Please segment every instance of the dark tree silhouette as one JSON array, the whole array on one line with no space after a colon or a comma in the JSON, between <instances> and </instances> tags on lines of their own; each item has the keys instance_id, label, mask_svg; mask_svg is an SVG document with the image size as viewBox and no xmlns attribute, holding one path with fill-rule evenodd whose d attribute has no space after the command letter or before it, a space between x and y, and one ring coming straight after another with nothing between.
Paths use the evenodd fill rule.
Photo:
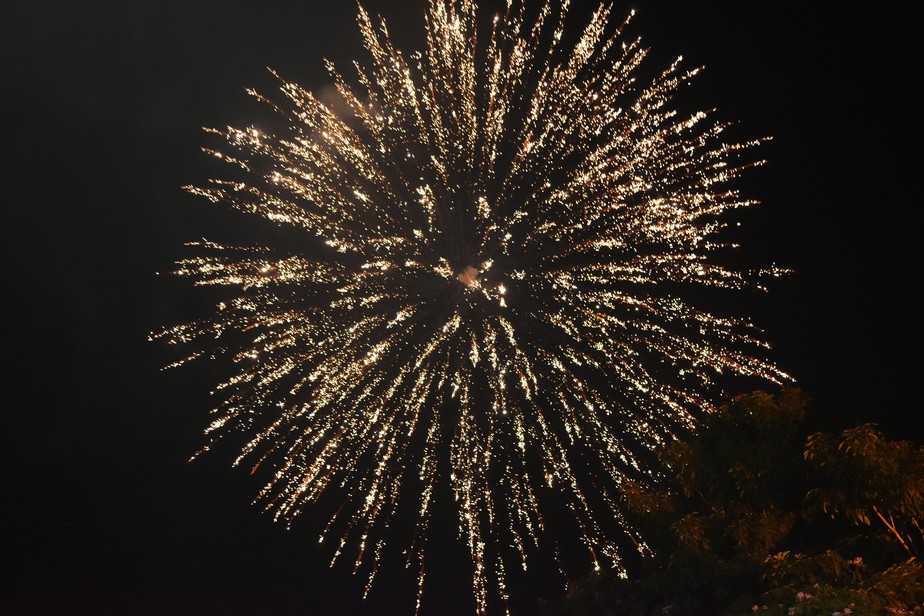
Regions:
<instances>
[{"instance_id":1,"label":"dark tree silhouette","mask_svg":"<svg viewBox=\"0 0 924 616\"><path fill-rule=\"evenodd\" d=\"M697 434L668 446L660 456L664 472L673 480L669 490L657 490L633 483L623 485L622 496L630 514L653 550L653 556L636 564L628 581L597 573L574 583L566 600L546 610L551 614L643 615L652 614L745 614L757 610L764 614L918 614L924 609L924 569L916 559L922 547L922 496L924 492L924 449L906 441L889 441L873 424L847 429L838 435L818 433L806 437L802 427L807 401L799 390L789 389L774 396L760 391L738 397L704 420Z\"/></svg>"}]
</instances>

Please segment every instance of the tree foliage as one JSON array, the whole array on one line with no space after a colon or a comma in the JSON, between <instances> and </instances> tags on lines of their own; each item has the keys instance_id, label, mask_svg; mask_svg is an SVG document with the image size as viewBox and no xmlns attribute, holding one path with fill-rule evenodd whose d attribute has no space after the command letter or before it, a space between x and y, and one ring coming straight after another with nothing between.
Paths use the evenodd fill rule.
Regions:
<instances>
[{"instance_id":1,"label":"tree foliage","mask_svg":"<svg viewBox=\"0 0 924 616\"><path fill-rule=\"evenodd\" d=\"M654 553L636 564L628 581L599 572L573 584L567 600L546 610L551 614L644 615L746 614L756 611L770 615L861 614L924 614L924 568L917 559L924 544L924 449L909 442L887 440L874 424L862 425L834 434L802 432L807 400L798 389L789 389L774 396L761 391L739 396L703 421L697 433L664 449L661 456L662 469L673 481L670 489L628 482L621 491L627 509Z\"/></svg>"},{"instance_id":2,"label":"tree foliage","mask_svg":"<svg viewBox=\"0 0 924 616\"><path fill-rule=\"evenodd\" d=\"M833 518L842 517L856 525L872 526L882 524L909 556L920 558L924 540L922 525L924 518L924 451L907 441L888 441L874 424L865 424L843 431L838 437L828 434L816 434L809 436L804 455L806 460L810 462L817 476L817 484L808 492L808 502Z\"/></svg>"}]
</instances>

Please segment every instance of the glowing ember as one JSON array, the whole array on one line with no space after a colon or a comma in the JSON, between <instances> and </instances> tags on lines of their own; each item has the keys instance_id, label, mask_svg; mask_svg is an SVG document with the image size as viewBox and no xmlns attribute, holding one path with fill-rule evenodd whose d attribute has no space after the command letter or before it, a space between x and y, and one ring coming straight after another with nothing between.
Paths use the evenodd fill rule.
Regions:
<instances>
[{"instance_id":1,"label":"glowing ember","mask_svg":"<svg viewBox=\"0 0 924 616\"><path fill-rule=\"evenodd\" d=\"M476 286L478 283L479 270L473 266L468 266L465 270L458 275L457 279L465 285L469 287Z\"/></svg>"}]
</instances>

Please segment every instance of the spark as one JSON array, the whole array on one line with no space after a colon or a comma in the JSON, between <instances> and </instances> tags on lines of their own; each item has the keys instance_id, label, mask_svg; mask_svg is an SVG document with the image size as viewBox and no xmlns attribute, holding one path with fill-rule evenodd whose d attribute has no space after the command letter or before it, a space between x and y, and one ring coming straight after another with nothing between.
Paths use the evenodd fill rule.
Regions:
<instances>
[{"instance_id":1,"label":"spark","mask_svg":"<svg viewBox=\"0 0 924 616\"><path fill-rule=\"evenodd\" d=\"M200 255L180 262L176 274L230 290L211 319L171 327L151 337L200 345L194 357L231 357L235 369L217 389L222 400L207 431L213 441L235 432L248 435L238 462L275 460L274 472L259 497L286 524L332 488L347 492L346 503L320 536L339 534L334 560L355 549L355 567L367 566L370 586L384 547L383 532L407 502L418 524L406 552L418 569L420 594L435 491L447 481L457 503L459 532L472 558L476 609L483 614L492 593L506 600L505 573L513 561L526 570L527 558L547 536L542 503L564 502L593 567L609 566L625 576L617 545L621 532L646 549L620 513L616 491L625 479L656 481L649 455L712 408L724 373L781 382L790 378L765 358L767 346L747 319L714 315L686 300L689 288L754 288L761 273L739 271L713 260L726 210L753 205L733 188L734 178L754 163L745 154L760 141L725 143L724 126L707 111L684 116L669 106L674 93L697 73L674 64L647 82L637 76L646 51L637 40L625 41L607 6L600 6L575 43L564 35L567 6L544 5L530 28L521 6L495 17L491 36L476 38L475 0L428 0L426 49L408 56L394 48L385 29L360 8L358 22L370 60L357 68L357 85L328 67L350 114L338 113L296 84L281 80L284 105L254 94L289 119L285 134L275 135L255 128L215 130L231 149L209 153L230 166L236 180L217 180L189 192L304 232L311 251L286 256L271 247L233 247L206 241L194 244Z\"/></svg>"}]
</instances>

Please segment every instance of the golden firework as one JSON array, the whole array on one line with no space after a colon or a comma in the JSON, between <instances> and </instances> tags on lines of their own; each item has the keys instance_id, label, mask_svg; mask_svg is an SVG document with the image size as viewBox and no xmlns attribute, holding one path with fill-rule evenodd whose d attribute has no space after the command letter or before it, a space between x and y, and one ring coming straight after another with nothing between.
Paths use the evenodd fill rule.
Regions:
<instances>
[{"instance_id":1,"label":"golden firework","mask_svg":"<svg viewBox=\"0 0 924 616\"><path fill-rule=\"evenodd\" d=\"M419 606L428 529L436 486L447 480L458 505L459 531L471 554L477 610L483 612L492 591L506 599L505 574L512 561L525 568L528 553L543 540L542 501L564 502L593 563L622 569L613 535L622 532L646 549L621 516L615 493L624 479L653 480L645 456L711 408L719 374L732 373L778 382L789 378L770 363L748 320L718 316L687 303L685 289L700 287L744 288L760 278L712 260L725 210L751 205L731 185L748 163L739 155L758 142L724 143L724 126L705 111L683 116L669 106L674 93L698 71L681 71L678 62L645 84L635 80L646 50L611 26L611 7L601 6L575 41L564 43L566 7L546 3L532 22L517 6L496 17L487 43L477 46L475 0L428 0L426 49L409 57L394 48L385 29L360 8L358 21L370 60L357 68L356 86L328 67L350 112L339 113L299 86L282 81L285 104L269 103L289 120L284 135L267 134L256 128L217 130L229 147L211 153L238 168L239 180L215 180L190 192L305 232L307 246L322 239L324 247L286 256L271 247L231 247L203 241L199 257L180 262L177 272L201 285L225 285L231 290L212 318L169 328L154 337L197 345L196 356L223 353L236 360L234 373L218 388L222 401L207 432L215 439L235 430L251 435L238 461L274 459L277 468L260 495L278 519L290 520L332 486L347 493L346 504L320 537L334 532L335 554L354 552L357 568L367 561L370 585L385 544L382 533L401 506L416 508L417 529L406 552L420 570Z\"/></svg>"}]
</instances>

